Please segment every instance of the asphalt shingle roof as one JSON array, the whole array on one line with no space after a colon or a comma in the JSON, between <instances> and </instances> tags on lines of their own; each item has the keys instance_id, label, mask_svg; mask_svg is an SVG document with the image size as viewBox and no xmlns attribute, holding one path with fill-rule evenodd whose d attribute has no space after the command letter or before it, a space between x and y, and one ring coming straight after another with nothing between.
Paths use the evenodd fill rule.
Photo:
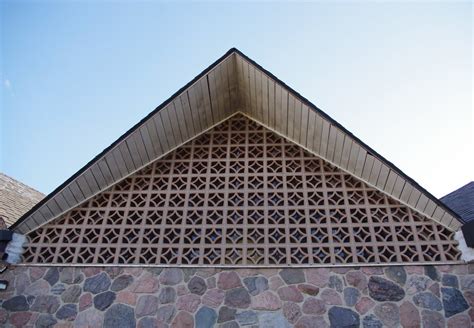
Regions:
<instances>
[{"instance_id":1,"label":"asphalt shingle roof","mask_svg":"<svg viewBox=\"0 0 474 328\"><path fill-rule=\"evenodd\" d=\"M441 201L449 207L461 217L464 222L466 222L474 220L474 180L464 186L440 198Z\"/></svg>"},{"instance_id":2,"label":"asphalt shingle roof","mask_svg":"<svg viewBox=\"0 0 474 328\"><path fill-rule=\"evenodd\" d=\"M11 225L17 220L37 203L46 196L38 191L0 172L0 215L5 221L8 227Z\"/></svg>"}]
</instances>

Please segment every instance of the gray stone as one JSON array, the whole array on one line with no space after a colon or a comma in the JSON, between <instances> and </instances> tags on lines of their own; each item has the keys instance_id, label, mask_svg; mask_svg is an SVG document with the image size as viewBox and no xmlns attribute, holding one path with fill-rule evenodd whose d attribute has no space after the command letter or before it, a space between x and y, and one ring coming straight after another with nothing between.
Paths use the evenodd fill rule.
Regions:
<instances>
[{"instance_id":1,"label":"gray stone","mask_svg":"<svg viewBox=\"0 0 474 328\"><path fill-rule=\"evenodd\" d=\"M239 324L235 321L230 321L219 325L219 328L239 328Z\"/></svg>"},{"instance_id":2,"label":"gray stone","mask_svg":"<svg viewBox=\"0 0 474 328\"><path fill-rule=\"evenodd\" d=\"M114 292L108 291L95 295L93 300L94 306L97 310L103 311L107 309L115 300L116 296Z\"/></svg>"},{"instance_id":3,"label":"gray stone","mask_svg":"<svg viewBox=\"0 0 474 328\"><path fill-rule=\"evenodd\" d=\"M136 324L133 308L129 306L121 304L113 304L106 312L104 318L104 328L135 328Z\"/></svg>"},{"instance_id":4,"label":"gray stone","mask_svg":"<svg viewBox=\"0 0 474 328\"><path fill-rule=\"evenodd\" d=\"M424 292L417 294L413 297L413 301L416 306L428 309L430 310L439 311L442 309L442 305L440 300L430 292Z\"/></svg>"},{"instance_id":5,"label":"gray stone","mask_svg":"<svg viewBox=\"0 0 474 328\"><path fill-rule=\"evenodd\" d=\"M193 268L183 268L182 271L183 271L184 279L185 282L188 282L192 276L196 273L197 269Z\"/></svg>"},{"instance_id":6,"label":"gray stone","mask_svg":"<svg viewBox=\"0 0 474 328\"><path fill-rule=\"evenodd\" d=\"M464 290L474 291L474 274L468 274L470 275L465 275L460 277L460 279L461 289Z\"/></svg>"},{"instance_id":7,"label":"gray stone","mask_svg":"<svg viewBox=\"0 0 474 328\"><path fill-rule=\"evenodd\" d=\"M385 326L396 328L394 327L399 327L400 319L400 313L397 304L389 302L385 302L381 304L379 304L374 308L374 312L375 314Z\"/></svg>"},{"instance_id":8,"label":"gray stone","mask_svg":"<svg viewBox=\"0 0 474 328\"><path fill-rule=\"evenodd\" d=\"M155 328L158 326L158 322L156 318L150 317L143 317L145 318L141 318L138 322L137 328Z\"/></svg>"},{"instance_id":9,"label":"gray stone","mask_svg":"<svg viewBox=\"0 0 474 328\"><path fill-rule=\"evenodd\" d=\"M302 315L302 314L301 310L297 303L291 302L285 302L283 305L283 313L286 318L290 323L294 323L298 321L298 320Z\"/></svg>"},{"instance_id":10,"label":"gray stone","mask_svg":"<svg viewBox=\"0 0 474 328\"><path fill-rule=\"evenodd\" d=\"M263 328L276 328L274 327L283 328L290 328L291 326L290 324L282 314L283 313L277 312L259 312L258 315L258 319L259 323L258 327Z\"/></svg>"},{"instance_id":11,"label":"gray stone","mask_svg":"<svg viewBox=\"0 0 474 328\"><path fill-rule=\"evenodd\" d=\"M176 291L171 287L164 287L160 292L158 299L161 304L166 304L174 302L176 299Z\"/></svg>"},{"instance_id":12,"label":"gray stone","mask_svg":"<svg viewBox=\"0 0 474 328\"><path fill-rule=\"evenodd\" d=\"M135 311L136 311L136 316L139 317L150 315L154 315L157 311L159 303L157 297L152 295L143 295L138 299Z\"/></svg>"},{"instance_id":13,"label":"gray stone","mask_svg":"<svg viewBox=\"0 0 474 328\"><path fill-rule=\"evenodd\" d=\"M181 269L177 268L167 268L162 271L160 277L159 281L164 285L175 285L182 281L183 279L183 273Z\"/></svg>"},{"instance_id":14,"label":"gray stone","mask_svg":"<svg viewBox=\"0 0 474 328\"><path fill-rule=\"evenodd\" d=\"M58 268L49 268L43 278L44 279L52 286L58 282L59 278L59 273Z\"/></svg>"},{"instance_id":15,"label":"gray stone","mask_svg":"<svg viewBox=\"0 0 474 328\"><path fill-rule=\"evenodd\" d=\"M41 313L35 323L35 327L38 328L50 328L57 324L57 320L51 314Z\"/></svg>"},{"instance_id":16,"label":"gray stone","mask_svg":"<svg viewBox=\"0 0 474 328\"><path fill-rule=\"evenodd\" d=\"M358 302L360 295L360 294L359 290L353 287L348 287L344 289L344 299L347 306L353 306Z\"/></svg>"},{"instance_id":17,"label":"gray stone","mask_svg":"<svg viewBox=\"0 0 474 328\"><path fill-rule=\"evenodd\" d=\"M388 278L398 283L403 286L406 282L407 278L407 276L406 272L404 268L400 266L393 266L385 269L385 273Z\"/></svg>"},{"instance_id":18,"label":"gray stone","mask_svg":"<svg viewBox=\"0 0 474 328\"><path fill-rule=\"evenodd\" d=\"M326 311L326 306L325 301L311 297L305 300L302 306L302 312L305 314L317 315L321 315L325 313Z\"/></svg>"},{"instance_id":19,"label":"gray stone","mask_svg":"<svg viewBox=\"0 0 474 328\"><path fill-rule=\"evenodd\" d=\"M120 275L124 272L124 269L120 267L107 267L106 266L105 271L109 276L112 279L114 279ZM154 269L161 269L159 268L145 268L145 270Z\"/></svg>"},{"instance_id":20,"label":"gray stone","mask_svg":"<svg viewBox=\"0 0 474 328\"><path fill-rule=\"evenodd\" d=\"M412 295L418 292L425 291L427 288L429 283L431 282L429 278L425 276L411 275L413 276L410 276L407 282L406 289L407 294Z\"/></svg>"},{"instance_id":21,"label":"gray stone","mask_svg":"<svg viewBox=\"0 0 474 328\"><path fill-rule=\"evenodd\" d=\"M73 285L69 287L62 293L61 298L64 303L77 303L81 294L82 290L80 286L78 285Z\"/></svg>"},{"instance_id":22,"label":"gray stone","mask_svg":"<svg viewBox=\"0 0 474 328\"><path fill-rule=\"evenodd\" d=\"M248 277L243 279L244 284L248 290L250 294L254 296L266 290L268 290L269 286L268 283L268 279L264 277L259 276L257 277Z\"/></svg>"},{"instance_id":23,"label":"gray stone","mask_svg":"<svg viewBox=\"0 0 474 328\"><path fill-rule=\"evenodd\" d=\"M48 313L52 314L56 312L60 305L60 303L57 296L49 295L41 295L36 297L34 302L32 306L31 307L31 311L33 311L43 313Z\"/></svg>"},{"instance_id":24,"label":"gray stone","mask_svg":"<svg viewBox=\"0 0 474 328\"><path fill-rule=\"evenodd\" d=\"M206 306L204 306L198 310L195 316L195 327L198 328L210 328L214 327L215 324L217 319L217 313L213 309Z\"/></svg>"},{"instance_id":25,"label":"gray stone","mask_svg":"<svg viewBox=\"0 0 474 328\"><path fill-rule=\"evenodd\" d=\"M444 307L445 317L447 318L464 311L469 308L469 306L466 301L462 294L458 289L447 287L441 288L443 305Z\"/></svg>"},{"instance_id":26,"label":"gray stone","mask_svg":"<svg viewBox=\"0 0 474 328\"><path fill-rule=\"evenodd\" d=\"M206 291L207 290L207 286L205 281L203 278L196 276L195 276L189 280L188 284L188 288L191 293L199 295L203 295Z\"/></svg>"},{"instance_id":27,"label":"gray stone","mask_svg":"<svg viewBox=\"0 0 474 328\"><path fill-rule=\"evenodd\" d=\"M105 272L102 272L102 273L86 279L84 283L84 287L83 288L85 292L90 292L94 294L97 294L106 291L111 286L111 282L109 277L108 276Z\"/></svg>"},{"instance_id":28,"label":"gray stone","mask_svg":"<svg viewBox=\"0 0 474 328\"><path fill-rule=\"evenodd\" d=\"M235 317L237 310L224 306L222 306L219 311L217 322L220 323L230 321L235 319Z\"/></svg>"},{"instance_id":29,"label":"gray stone","mask_svg":"<svg viewBox=\"0 0 474 328\"><path fill-rule=\"evenodd\" d=\"M51 289L51 293L55 295L60 295L66 290L66 286L63 284L55 284Z\"/></svg>"},{"instance_id":30,"label":"gray stone","mask_svg":"<svg viewBox=\"0 0 474 328\"><path fill-rule=\"evenodd\" d=\"M422 313L422 319L423 327L430 328L445 328L445 320L443 316L438 312L427 310L423 310Z\"/></svg>"},{"instance_id":31,"label":"gray stone","mask_svg":"<svg viewBox=\"0 0 474 328\"><path fill-rule=\"evenodd\" d=\"M399 301L404 298L405 294L404 290L397 284L393 282L383 278L376 276L371 276L369 280L368 286L369 290L369 294L374 300L381 301Z\"/></svg>"},{"instance_id":32,"label":"gray stone","mask_svg":"<svg viewBox=\"0 0 474 328\"><path fill-rule=\"evenodd\" d=\"M249 294L245 288L241 287L237 288L231 289L225 292L224 304L230 307L241 308L246 308L250 305L251 301L250 295Z\"/></svg>"},{"instance_id":33,"label":"gray stone","mask_svg":"<svg viewBox=\"0 0 474 328\"><path fill-rule=\"evenodd\" d=\"M374 314L371 314L365 317L364 318L362 322L363 324L363 328L382 328L383 326L382 322L378 319L377 318Z\"/></svg>"},{"instance_id":34,"label":"gray stone","mask_svg":"<svg viewBox=\"0 0 474 328\"><path fill-rule=\"evenodd\" d=\"M448 287L459 288L459 285L457 276L450 274L444 274L442 278L442 285Z\"/></svg>"},{"instance_id":35,"label":"gray stone","mask_svg":"<svg viewBox=\"0 0 474 328\"><path fill-rule=\"evenodd\" d=\"M252 311L242 311L244 312L236 313L235 316L236 320L240 325L244 326L248 325L257 324L258 322L258 318L256 312Z\"/></svg>"},{"instance_id":36,"label":"gray stone","mask_svg":"<svg viewBox=\"0 0 474 328\"><path fill-rule=\"evenodd\" d=\"M74 327L103 327L104 323L104 313L92 307L84 311L80 312L79 312L74 321Z\"/></svg>"},{"instance_id":37,"label":"gray stone","mask_svg":"<svg viewBox=\"0 0 474 328\"><path fill-rule=\"evenodd\" d=\"M350 309L344 308L337 306L333 306L328 313L329 314L330 326L335 328L338 327L352 328L356 328L360 326L360 319L358 314Z\"/></svg>"},{"instance_id":38,"label":"gray stone","mask_svg":"<svg viewBox=\"0 0 474 328\"><path fill-rule=\"evenodd\" d=\"M8 311L16 312L17 311L26 311L29 309L29 305L25 296L21 295L17 296L15 296L7 300L2 303L2 307Z\"/></svg>"},{"instance_id":39,"label":"gray stone","mask_svg":"<svg viewBox=\"0 0 474 328\"><path fill-rule=\"evenodd\" d=\"M158 307L157 314L156 318L157 316L158 321L167 323L171 322L172 319L176 311L174 305L166 305L159 308Z\"/></svg>"},{"instance_id":40,"label":"gray stone","mask_svg":"<svg viewBox=\"0 0 474 328\"><path fill-rule=\"evenodd\" d=\"M62 283L69 284L77 284L81 283L84 277L79 268L63 268L61 272L60 273L59 278Z\"/></svg>"},{"instance_id":41,"label":"gray stone","mask_svg":"<svg viewBox=\"0 0 474 328\"><path fill-rule=\"evenodd\" d=\"M288 284L295 284L305 282L305 278L304 273L302 269L284 269L279 272L282 279Z\"/></svg>"},{"instance_id":42,"label":"gray stone","mask_svg":"<svg viewBox=\"0 0 474 328\"><path fill-rule=\"evenodd\" d=\"M320 316L304 316L299 319L294 327L297 328L328 328L329 324L325 321L324 317Z\"/></svg>"},{"instance_id":43,"label":"gray stone","mask_svg":"<svg viewBox=\"0 0 474 328\"><path fill-rule=\"evenodd\" d=\"M133 281L134 280L133 276L129 275L121 275L114 280L110 288L111 290L116 292L124 289L130 285Z\"/></svg>"},{"instance_id":44,"label":"gray stone","mask_svg":"<svg viewBox=\"0 0 474 328\"><path fill-rule=\"evenodd\" d=\"M74 304L64 304L56 313L56 318L60 319L61 320L67 320L69 321L74 320L77 314L77 306Z\"/></svg>"},{"instance_id":45,"label":"gray stone","mask_svg":"<svg viewBox=\"0 0 474 328\"><path fill-rule=\"evenodd\" d=\"M50 328L54 326L54 325L58 323L58 321L50 314L45 313L41 313L36 320L35 325L36 328Z\"/></svg>"},{"instance_id":46,"label":"gray stone","mask_svg":"<svg viewBox=\"0 0 474 328\"><path fill-rule=\"evenodd\" d=\"M426 266L424 267L425 275L428 276L430 278L435 281L439 281L440 279L439 273L436 268L437 267L431 266Z\"/></svg>"},{"instance_id":47,"label":"gray stone","mask_svg":"<svg viewBox=\"0 0 474 328\"><path fill-rule=\"evenodd\" d=\"M341 279L337 276L333 276L335 275L329 277L329 282L328 286L333 289L334 289L339 292L342 292L343 288L343 283Z\"/></svg>"}]
</instances>

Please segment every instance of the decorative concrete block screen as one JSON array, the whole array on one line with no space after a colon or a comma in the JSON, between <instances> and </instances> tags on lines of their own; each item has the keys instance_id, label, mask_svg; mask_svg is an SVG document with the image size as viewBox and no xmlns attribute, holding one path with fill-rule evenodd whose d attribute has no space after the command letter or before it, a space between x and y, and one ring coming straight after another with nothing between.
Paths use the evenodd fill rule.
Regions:
<instances>
[{"instance_id":1,"label":"decorative concrete block screen","mask_svg":"<svg viewBox=\"0 0 474 328\"><path fill-rule=\"evenodd\" d=\"M136 173L54 221L32 232L25 258L26 263L50 264L177 265L241 266L332 265L365 263L408 263L457 261L459 256L452 232L364 183L242 115L236 115Z\"/></svg>"}]
</instances>

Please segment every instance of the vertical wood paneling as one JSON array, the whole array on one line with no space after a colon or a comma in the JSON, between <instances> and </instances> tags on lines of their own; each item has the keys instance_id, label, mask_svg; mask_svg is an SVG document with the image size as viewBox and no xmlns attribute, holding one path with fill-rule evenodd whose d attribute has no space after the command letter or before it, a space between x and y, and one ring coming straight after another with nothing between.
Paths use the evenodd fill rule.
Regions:
<instances>
[{"instance_id":1,"label":"vertical wood paneling","mask_svg":"<svg viewBox=\"0 0 474 328\"><path fill-rule=\"evenodd\" d=\"M408 203L410 195L413 190L413 186L408 182L406 182L402 191L400 198L403 202Z\"/></svg>"},{"instance_id":2,"label":"vertical wood paneling","mask_svg":"<svg viewBox=\"0 0 474 328\"><path fill-rule=\"evenodd\" d=\"M158 154L155 147L155 142L153 142L150 131L148 130L148 126L149 125L145 124L140 127L139 132L144 145L145 151L149 160L149 161L156 158Z\"/></svg>"},{"instance_id":3,"label":"vertical wood paneling","mask_svg":"<svg viewBox=\"0 0 474 328\"><path fill-rule=\"evenodd\" d=\"M147 131L148 135L150 139L151 145L153 149L154 158L158 157L159 156L164 153L162 147L161 140L159 139L155 124L153 118L146 122L145 127Z\"/></svg>"},{"instance_id":4,"label":"vertical wood paneling","mask_svg":"<svg viewBox=\"0 0 474 328\"><path fill-rule=\"evenodd\" d=\"M307 106L301 103L301 119L300 130L299 143L302 145L306 145L307 143L308 124L309 114L309 110Z\"/></svg>"},{"instance_id":5,"label":"vertical wood paneling","mask_svg":"<svg viewBox=\"0 0 474 328\"><path fill-rule=\"evenodd\" d=\"M220 87L218 89L221 95L223 101L223 105L224 107L223 109L224 117L230 116L231 112L230 89L229 80L227 72L227 66L231 59L227 57L227 59L215 68L219 70L221 81Z\"/></svg>"},{"instance_id":6,"label":"vertical wood paneling","mask_svg":"<svg viewBox=\"0 0 474 328\"><path fill-rule=\"evenodd\" d=\"M200 81L198 81L193 87L188 90L189 99L190 103L190 107L193 114L193 117L197 117L197 121L199 126L199 131L205 130L209 126L207 122L207 116L206 109L204 105L204 100L201 89Z\"/></svg>"},{"instance_id":7,"label":"vertical wood paneling","mask_svg":"<svg viewBox=\"0 0 474 328\"><path fill-rule=\"evenodd\" d=\"M83 194L81 190L77 184L77 181L72 181L68 186L72 193L74 194L75 198L78 202L79 203L85 200L85 196ZM48 203L46 203L46 206L48 206ZM51 212L53 212L52 209ZM55 213L52 214L55 215Z\"/></svg>"},{"instance_id":8,"label":"vertical wood paneling","mask_svg":"<svg viewBox=\"0 0 474 328\"><path fill-rule=\"evenodd\" d=\"M369 183L370 183L375 186L377 183L377 182L380 172L382 165L382 163L376 158L374 158L374 162L372 167L369 179Z\"/></svg>"},{"instance_id":9,"label":"vertical wood paneling","mask_svg":"<svg viewBox=\"0 0 474 328\"><path fill-rule=\"evenodd\" d=\"M180 143L184 142L189 139L190 135L190 128L188 124L188 118L185 114L183 110L181 102L178 97L178 99L173 100L174 111L176 118L177 125L180 132L181 138Z\"/></svg>"},{"instance_id":10,"label":"vertical wood paneling","mask_svg":"<svg viewBox=\"0 0 474 328\"><path fill-rule=\"evenodd\" d=\"M341 162L340 164L342 168L347 169L348 169L351 152L352 145L353 141L352 140L349 136L345 135L344 136L343 148L341 158Z\"/></svg>"},{"instance_id":11,"label":"vertical wood paneling","mask_svg":"<svg viewBox=\"0 0 474 328\"><path fill-rule=\"evenodd\" d=\"M282 108L282 90L281 86L277 83L275 83L275 130L279 132L283 131Z\"/></svg>"},{"instance_id":12,"label":"vertical wood paneling","mask_svg":"<svg viewBox=\"0 0 474 328\"><path fill-rule=\"evenodd\" d=\"M77 203L77 201L71 191L68 187L65 187L61 192L65 199L69 207L74 207Z\"/></svg>"},{"instance_id":13,"label":"vertical wood paneling","mask_svg":"<svg viewBox=\"0 0 474 328\"><path fill-rule=\"evenodd\" d=\"M256 88L255 73L255 69L253 65L248 65L249 73L249 80L250 100L250 114L254 117L256 117L257 109L257 103Z\"/></svg>"},{"instance_id":14,"label":"vertical wood paneling","mask_svg":"<svg viewBox=\"0 0 474 328\"><path fill-rule=\"evenodd\" d=\"M98 164L100 163L98 162L91 166L89 170L90 170L98 185L99 189L103 189L107 187L109 185L108 184L103 175Z\"/></svg>"},{"instance_id":15,"label":"vertical wood paneling","mask_svg":"<svg viewBox=\"0 0 474 328\"><path fill-rule=\"evenodd\" d=\"M319 151L321 155L323 158L327 158L327 153L329 137L330 128L330 124L325 120L323 120L320 146L320 150Z\"/></svg>"},{"instance_id":16,"label":"vertical wood paneling","mask_svg":"<svg viewBox=\"0 0 474 328\"><path fill-rule=\"evenodd\" d=\"M295 140L294 126L295 120L295 99L293 95L289 94L288 97L288 108L287 121L287 125L288 125L286 134L291 140Z\"/></svg>"},{"instance_id":17,"label":"vertical wood paneling","mask_svg":"<svg viewBox=\"0 0 474 328\"><path fill-rule=\"evenodd\" d=\"M388 178L390 170L388 166L382 163L378 179L377 178L376 186L381 189L384 190L384 188Z\"/></svg>"},{"instance_id":18,"label":"vertical wood paneling","mask_svg":"<svg viewBox=\"0 0 474 328\"><path fill-rule=\"evenodd\" d=\"M171 135L167 135L167 131L165 129L163 122L163 111L160 111L160 112L153 116L153 121L155 125L159 140L160 140L163 153L167 152L170 148L171 150L171 145L174 144L174 137Z\"/></svg>"},{"instance_id":19,"label":"vertical wood paneling","mask_svg":"<svg viewBox=\"0 0 474 328\"><path fill-rule=\"evenodd\" d=\"M115 179L118 180L122 177L126 175L128 171L128 169L119 148L117 146L112 152L110 157L109 158L107 154L105 157L109 165L109 167L114 167L117 169L112 172L114 176Z\"/></svg>"},{"instance_id":20,"label":"vertical wood paneling","mask_svg":"<svg viewBox=\"0 0 474 328\"><path fill-rule=\"evenodd\" d=\"M242 101L243 109L242 107L243 112L247 113L251 113L250 92L249 70L248 64L245 60L241 59L240 62L241 82L240 82L242 86L241 88L242 92Z\"/></svg>"},{"instance_id":21,"label":"vertical wood paneling","mask_svg":"<svg viewBox=\"0 0 474 328\"><path fill-rule=\"evenodd\" d=\"M313 149L316 153L321 154L321 145L323 129L323 119L320 115L316 113L315 118L315 127L313 145Z\"/></svg>"},{"instance_id":22,"label":"vertical wood paneling","mask_svg":"<svg viewBox=\"0 0 474 328\"><path fill-rule=\"evenodd\" d=\"M372 169L374 162L374 158L372 155L368 154L367 155L365 161L364 167L363 168L361 177L366 181L368 181L370 177L370 173Z\"/></svg>"},{"instance_id":23,"label":"vertical wood paneling","mask_svg":"<svg viewBox=\"0 0 474 328\"><path fill-rule=\"evenodd\" d=\"M282 87L281 94L281 106L282 104L281 110L282 108L281 116L283 121L282 124L282 130L279 132L287 135L288 133L288 107L289 95L287 90L283 88Z\"/></svg>"},{"instance_id":24,"label":"vertical wood paneling","mask_svg":"<svg viewBox=\"0 0 474 328\"><path fill-rule=\"evenodd\" d=\"M424 213L429 200L427 196L423 194L422 193L415 207L418 210Z\"/></svg>"},{"instance_id":25,"label":"vertical wood paneling","mask_svg":"<svg viewBox=\"0 0 474 328\"><path fill-rule=\"evenodd\" d=\"M144 141L140 132L140 129L139 129L132 133L131 138L134 142L137 148L142 164L143 165L144 165L150 161L150 157L147 152L144 143Z\"/></svg>"},{"instance_id":26,"label":"vertical wood paneling","mask_svg":"<svg viewBox=\"0 0 474 328\"><path fill-rule=\"evenodd\" d=\"M306 147L311 150L315 149L314 148L314 137L316 128L315 124L316 114L313 110L309 109L308 114L308 130L306 143Z\"/></svg>"},{"instance_id":27,"label":"vertical wood paneling","mask_svg":"<svg viewBox=\"0 0 474 328\"><path fill-rule=\"evenodd\" d=\"M134 167L137 168L143 165L143 162L139 153L135 142L131 135L130 137L129 137L125 140L125 144L127 148L131 158Z\"/></svg>"},{"instance_id":28,"label":"vertical wood paneling","mask_svg":"<svg viewBox=\"0 0 474 328\"><path fill-rule=\"evenodd\" d=\"M173 131L175 130L171 122L172 121L170 112L172 107L168 106L162 110L161 113L162 123L164 130L163 128L164 133L168 139L168 142L170 149L174 148L179 142L179 136L178 138L179 131ZM173 119L176 120L176 118Z\"/></svg>"},{"instance_id":29,"label":"vertical wood paneling","mask_svg":"<svg viewBox=\"0 0 474 328\"><path fill-rule=\"evenodd\" d=\"M216 109L212 107L212 103L210 97L210 92L209 87L207 82L207 78L200 79L201 91L203 98L203 102L204 106L206 109L206 115L207 127L211 126L216 122L214 118L216 114L214 112Z\"/></svg>"},{"instance_id":30,"label":"vertical wood paneling","mask_svg":"<svg viewBox=\"0 0 474 328\"><path fill-rule=\"evenodd\" d=\"M124 142L120 144L119 143L118 148L121 154L127 168L127 173L132 171L136 169L137 168L134 163L128 147L126 142Z\"/></svg>"},{"instance_id":31,"label":"vertical wood paneling","mask_svg":"<svg viewBox=\"0 0 474 328\"><path fill-rule=\"evenodd\" d=\"M233 54L227 62L227 73L229 81L229 88L231 108L232 111L239 110L241 106L240 102L238 85L237 60L237 55Z\"/></svg>"},{"instance_id":32,"label":"vertical wood paneling","mask_svg":"<svg viewBox=\"0 0 474 328\"><path fill-rule=\"evenodd\" d=\"M390 170L387 181L385 185L384 190L390 194L391 194L395 185L398 174L395 171L391 170Z\"/></svg>"},{"instance_id":33,"label":"vertical wood paneling","mask_svg":"<svg viewBox=\"0 0 474 328\"><path fill-rule=\"evenodd\" d=\"M221 114L220 105L218 101L217 87L216 86L215 75L216 75L214 71L210 71L207 76L209 92L210 96L210 102L212 107L213 117L214 122L213 123L217 122L221 120Z\"/></svg>"},{"instance_id":34,"label":"vertical wood paneling","mask_svg":"<svg viewBox=\"0 0 474 328\"><path fill-rule=\"evenodd\" d=\"M354 173L355 174L360 177L362 174L362 173L367 155L367 153L365 149L361 147L360 148L358 154L357 160L355 168Z\"/></svg>"},{"instance_id":35,"label":"vertical wood paneling","mask_svg":"<svg viewBox=\"0 0 474 328\"><path fill-rule=\"evenodd\" d=\"M334 126L330 125L328 140L327 144L326 157L328 160L334 163L334 158L336 142L337 132L336 128Z\"/></svg>"},{"instance_id":36,"label":"vertical wood paneling","mask_svg":"<svg viewBox=\"0 0 474 328\"><path fill-rule=\"evenodd\" d=\"M254 70L255 74L255 81L256 101L256 108L255 117L257 121L262 122L263 120L263 101L262 80L262 75L261 71L257 70Z\"/></svg>"},{"instance_id":37,"label":"vertical wood paneling","mask_svg":"<svg viewBox=\"0 0 474 328\"><path fill-rule=\"evenodd\" d=\"M361 148L356 142L352 141L352 142L347 169L350 172L355 174L357 165L359 158L359 153L361 149Z\"/></svg>"},{"instance_id":38,"label":"vertical wood paneling","mask_svg":"<svg viewBox=\"0 0 474 328\"><path fill-rule=\"evenodd\" d=\"M276 109L275 96L275 83L272 79L268 79L268 93L269 113L269 126L274 129L275 129L276 125L275 122L276 116L276 112L275 107Z\"/></svg>"},{"instance_id":39,"label":"vertical wood paneling","mask_svg":"<svg viewBox=\"0 0 474 328\"><path fill-rule=\"evenodd\" d=\"M262 92L262 106L263 114L262 121L265 125L270 126L269 121L269 102L268 81L268 77L264 74L263 73L261 78Z\"/></svg>"},{"instance_id":40,"label":"vertical wood paneling","mask_svg":"<svg viewBox=\"0 0 474 328\"><path fill-rule=\"evenodd\" d=\"M341 167L342 154L344 145L344 135L340 129L334 127L333 128L336 133L336 139L334 151L333 162L337 165Z\"/></svg>"},{"instance_id":41,"label":"vertical wood paneling","mask_svg":"<svg viewBox=\"0 0 474 328\"><path fill-rule=\"evenodd\" d=\"M62 194L60 193L59 193L55 196L54 200L61 210L61 212L63 212L69 209L69 207L66 200ZM83 182L79 181L78 180L79 184L84 183L87 187L87 185L84 178L81 175L80 179L81 177L83 180ZM89 196L91 193L90 188L89 191Z\"/></svg>"},{"instance_id":42,"label":"vertical wood paneling","mask_svg":"<svg viewBox=\"0 0 474 328\"><path fill-rule=\"evenodd\" d=\"M396 181L395 182L394 187L392 191L392 195L396 198L400 198L402 192L405 184L405 179L404 179L397 175Z\"/></svg>"},{"instance_id":43,"label":"vertical wood paneling","mask_svg":"<svg viewBox=\"0 0 474 328\"><path fill-rule=\"evenodd\" d=\"M186 125L188 129L188 139L194 137L200 130L199 118L197 117L197 113L191 111L188 95L189 94L185 91L179 98L181 103L181 107L186 121Z\"/></svg>"},{"instance_id":44,"label":"vertical wood paneling","mask_svg":"<svg viewBox=\"0 0 474 328\"><path fill-rule=\"evenodd\" d=\"M428 200L427 204L425 208L425 213L429 216L431 217L436 209L437 207L436 203L433 200L429 199Z\"/></svg>"},{"instance_id":45,"label":"vertical wood paneling","mask_svg":"<svg viewBox=\"0 0 474 328\"><path fill-rule=\"evenodd\" d=\"M420 191L413 188L409 198L408 200L408 204L412 206L412 207L416 207L417 203L418 205L418 200L419 200L421 196L421 192Z\"/></svg>"}]
</instances>

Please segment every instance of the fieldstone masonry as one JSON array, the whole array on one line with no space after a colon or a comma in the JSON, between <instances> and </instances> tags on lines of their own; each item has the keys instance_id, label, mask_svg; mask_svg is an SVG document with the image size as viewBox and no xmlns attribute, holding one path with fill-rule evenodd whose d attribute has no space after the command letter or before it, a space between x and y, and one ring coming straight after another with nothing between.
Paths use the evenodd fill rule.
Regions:
<instances>
[{"instance_id":1,"label":"fieldstone masonry","mask_svg":"<svg viewBox=\"0 0 474 328\"><path fill-rule=\"evenodd\" d=\"M227 270L208 268L193 269L185 268L78 268L14 267L0 275L0 279L10 281L7 290L0 292L0 327L102 327L110 328L129 327L221 327L225 328L252 327L360 327L368 328L389 327L450 327L455 328L470 327L474 321L474 264L468 265L419 266L289 269L243 269Z\"/></svg>"}]
</instances>

